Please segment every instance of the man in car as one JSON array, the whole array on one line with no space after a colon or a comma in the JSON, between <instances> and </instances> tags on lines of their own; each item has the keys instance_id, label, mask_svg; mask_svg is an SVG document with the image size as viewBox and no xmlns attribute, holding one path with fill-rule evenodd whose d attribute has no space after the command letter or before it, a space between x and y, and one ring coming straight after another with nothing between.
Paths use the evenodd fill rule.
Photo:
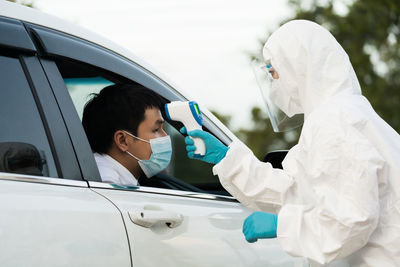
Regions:
<instances>
[{"instance_id":1,"label":"man in car","mask_svg":"<svg viewBox=\"0 0 400 267\"><path fill-rule=\"evenodd\" d=\"M101 178L103 182L121 185L138 185L138 179L144 174L149 178L162 171L169 165L172 151L170 138L163 129L164 122L161 112L162 100L159 95L138 84L115 84L102 89L99 94L95 94L85 105L82 122L100 172Z\"/></svg>"}]
</instances>

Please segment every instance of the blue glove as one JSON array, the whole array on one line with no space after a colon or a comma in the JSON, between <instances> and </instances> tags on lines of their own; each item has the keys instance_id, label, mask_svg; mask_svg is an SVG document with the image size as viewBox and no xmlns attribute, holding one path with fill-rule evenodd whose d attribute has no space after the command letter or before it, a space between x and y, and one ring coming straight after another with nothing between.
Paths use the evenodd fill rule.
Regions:
<instances>
[{"instance_id":1,"label":"blue glove","mask_svg":"<svg viewBox=\"0 0 400 267\"><path fill-rule=\"evenodd\" d=\"M250 243L256 242L258 239L269 238L275 238L277 229L277 215L269 213L263 212L257 212L253 213L246 218L243 225L243 232L247 241Z\"/></svg>"},{"instance_id":2,"label":"blue glove","mask_svg":"<svg viewBox=\"0 0 400 267\"><path fill-rule=\"evenodd\" d=\"M191 131L187 133L186 129L187 128L183 127L179 130L182 134L186 134L190 135L185 138L186 148L189 158L202 160L203 161L214 164L218 164L225 156L229 148L223 144L215 137L209 133L201 130L197 130ZM205 143L206 151L204 156L197 155L193 154L196 149L194 142L189 136L194 137L198 137L202 139Z\"/></svg>"}]
</instances>

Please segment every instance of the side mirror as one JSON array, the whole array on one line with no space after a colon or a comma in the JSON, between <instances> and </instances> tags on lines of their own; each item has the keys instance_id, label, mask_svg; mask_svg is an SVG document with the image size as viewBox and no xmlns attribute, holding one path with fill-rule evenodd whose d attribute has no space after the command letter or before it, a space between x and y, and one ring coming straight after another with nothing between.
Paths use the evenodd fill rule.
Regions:
<instances>
[{"instance_id":1,"label":"side mirror","mask_svg":"<svg viewBox=\"0 0 400 267\"><path fill-rule=\"evenodd\" d=\"M275 151L269 152L267 153L263 160L263 162L269 162L275 168L283 169L282 164L282 162L286 156L288 152L288 150L278 150L280 151Z\"/></svg>"},{"instance_id":2,"label":"side mirror","mask_svg":"<svg viewBox=\"0 0 400 267\"><path fill-rule=\"evenodd\" d=\"M18 142L0 142L0 171L3 172L18 173L23 174L43 176L43 172L46 166L46 160L42 156L39 150L33 145L28 143Z\"/></svg>"}]
</instances>

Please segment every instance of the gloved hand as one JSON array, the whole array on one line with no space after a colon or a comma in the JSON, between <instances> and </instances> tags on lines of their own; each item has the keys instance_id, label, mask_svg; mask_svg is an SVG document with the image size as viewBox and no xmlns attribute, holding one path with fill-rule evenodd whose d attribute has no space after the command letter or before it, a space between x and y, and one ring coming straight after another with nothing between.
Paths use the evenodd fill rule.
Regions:
<instances>
[{"instance_id":1,"label":"gloved hand","mask_svg":"<svg viewBox=\"0 0 400 267\"><path fill-rule=\"evenodd\" d=\"M209 133L201 130L197 130L191 131L187 133L186 127L182 127L179 131L183 134L187 134L190 135L185 137L186 149L188 153L188 157L194 159L198 159L210 163L214 164L218 164L225 156L229 148L223 144L215 137ZM198 137L202 139L205 143L206 151L204 156L195 155L194 152L196 148L193 140L189 136L193 137Z\"/></svg>"},{"instance_id":2,"label":"gloved hand","mask_svg":"<svg viewBox=\"0 0 400 267\"><path fill-rule=\"evenodd\" d=\"M272 238L276 237L277 225L277 215L269 213L257 211L248 216L245 220L243 226L243 232L247 241L251 243L255 242L259 239L268 238Z\"/></svg>"}]
</instances>

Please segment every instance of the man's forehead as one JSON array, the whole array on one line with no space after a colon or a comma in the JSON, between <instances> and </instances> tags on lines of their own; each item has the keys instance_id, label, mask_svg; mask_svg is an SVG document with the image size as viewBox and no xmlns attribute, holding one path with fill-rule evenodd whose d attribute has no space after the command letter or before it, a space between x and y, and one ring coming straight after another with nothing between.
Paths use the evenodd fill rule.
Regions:
<instances>
[{"instance_id":1,"label":"man's forehead","mask_svg":"<svg viewBox=\"0 0 400 267\"><path fill-rule=\"evenodd\" d=\"M145 113L144 122L152 124L156 124L158 125L164 123L164 120L161 113L160 109L153 107L154 108L150 108L146 109Z\"/></svg>"}]
</instances>

